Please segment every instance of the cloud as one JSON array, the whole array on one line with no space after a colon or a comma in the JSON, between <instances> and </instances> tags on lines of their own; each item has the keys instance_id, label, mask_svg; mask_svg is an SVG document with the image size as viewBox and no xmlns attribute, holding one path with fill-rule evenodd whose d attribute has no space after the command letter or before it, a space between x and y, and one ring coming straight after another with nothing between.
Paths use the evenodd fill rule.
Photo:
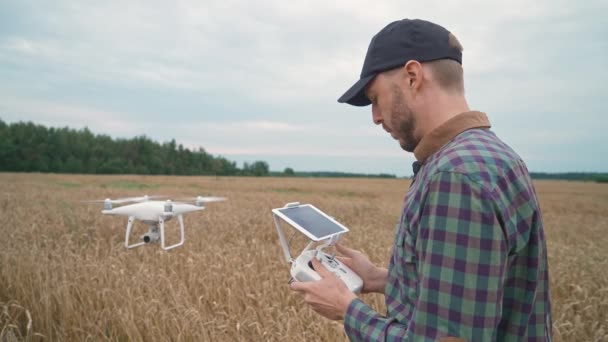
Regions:
<instances>
[{"instance_id":1,"label":"cloud","mask_svg":"<svg viewBox=\"0 0 608 342\"><path fill-rule=\"evenodd\" d=\"M139 129L136 123L123 119L129 115L122 113L101 110L85 106L71 105L40 100L34 100L26 98L0 96L0 113L13 113L7 119L5 116L4 120L17 121L28 121L27 118L33 116L37 117L36 124L43 124L52 127L67 127L79 129L86 127L90 128L95 132L104 132L113 136L130 137L138 134Z\"/></svg>"},{"instance_id":2,"label":"cloud","mask_svg":"<svg viewBox=\"0 0 608 342\"><path fill-rule=\"evenodd\" d=\"M190 0L164 1L43 2L26 0L0 4L0 116L14 120L23 119L53 125L88 125L94 132L125 136L145 134L159 140L175 139L225 153L276 154L288 149L304 156L334 150L338 154L348 150L394 155L401 152L394 142L370 123L369 107L361 109L337 104L336 100L358 77L371 35L393 20L418 17L438 22L453 32L464 45L465 80L469 105L487 112L500 135L526 149L529 155L558 154L567 137L580 147L600 139L606 128L605 80L608 74L602 59L608 50L604 14L608 8L606 1L513 1L502 3L473 0L453 2L434 0L422 2L385 1L373 4L360 0L288 2L276 0L252 2L231 0L201 1ZM605 147L593 146L597 153L608 152Z\"/></svg>"}]
</instances>

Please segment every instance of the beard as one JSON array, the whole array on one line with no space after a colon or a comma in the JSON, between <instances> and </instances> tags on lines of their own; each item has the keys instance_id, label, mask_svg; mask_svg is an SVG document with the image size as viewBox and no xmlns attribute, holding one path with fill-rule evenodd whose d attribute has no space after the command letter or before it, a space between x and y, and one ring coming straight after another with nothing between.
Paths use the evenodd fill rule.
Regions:
<instances>
[{"instance_id":1,"label":"beard","mask_svg":"<svg viewBox=\"0 0 608 342\"><path fill-rule=\"evenodd\" d=\"M408 152L413 152L419 142L419 140L415 138L414 134L416 123L415 115L408 105L406 103L403 95L399 87L395 83L392 87L393 99L393 105L391 111L391 123L398 139L401 148Z\"/></svg>"}]
</instances>

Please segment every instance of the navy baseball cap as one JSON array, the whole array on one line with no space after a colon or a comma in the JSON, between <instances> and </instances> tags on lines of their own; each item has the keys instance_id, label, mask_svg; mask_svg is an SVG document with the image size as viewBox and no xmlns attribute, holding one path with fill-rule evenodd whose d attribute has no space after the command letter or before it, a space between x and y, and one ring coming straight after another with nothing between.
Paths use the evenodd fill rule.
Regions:
<instances>
[{"instance_id":1,"label":"navy baseball cap","mask_svg":"<svg viewBox=\"0 0 608 342\"><path fill-rule=\"evenodd\" d=\"M374 36L369 45L359 80L337 100L341 103L346 103L356 106L366 106L372 103L365 95L364 90L368 83L379 73L402 66L410 60L415 60L422 63L442 59L453 59L462 65L462 53L459 48L450 46L449 39L450 32L443 27L428 21L417 19L403 19L389 24Z\"/></svg>"}]
</instances>

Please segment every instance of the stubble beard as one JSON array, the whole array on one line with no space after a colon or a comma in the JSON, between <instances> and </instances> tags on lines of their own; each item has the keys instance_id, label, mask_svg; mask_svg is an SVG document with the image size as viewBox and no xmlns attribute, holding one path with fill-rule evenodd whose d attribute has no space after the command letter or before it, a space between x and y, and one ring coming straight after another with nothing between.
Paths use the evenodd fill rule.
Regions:
<instances>
[{"instance_id":1,"label":"stubble beard","mask_svg":"<svg viewBox=\"0 0 608 342\"><path fill-rule=\"evenodd\" d=\"M408 152L413 152L418 143L417 139L414 137L414 133L416 122L414 114L405 101L399 87L395 84L393 87L393 105L391 113L391 122L396 125L395 130L399 139L398 140L401 148Z\"/></svg>"}]
</instances>

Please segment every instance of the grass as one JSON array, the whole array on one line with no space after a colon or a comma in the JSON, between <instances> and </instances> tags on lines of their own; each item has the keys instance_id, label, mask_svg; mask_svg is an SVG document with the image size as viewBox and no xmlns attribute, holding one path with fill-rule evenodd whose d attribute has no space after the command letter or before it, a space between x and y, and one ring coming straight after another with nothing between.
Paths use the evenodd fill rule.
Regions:
<instances>
[{"instance_id":1,"label":"grass","mask_svg":"<svg viewBox=\"0 0 608 342\"><path fill-rule=\"evenodd\" d=\"M129 180L114 180L101 185L102 188L106 188L129 189L155 189L160 186L156 184L151 184L141 183Z\"/></svg>"},{"instance_id":2,"label":"grass","mask_svg":"<svg viewBox=\"0 0 608 342\"><path fill-rule=\"evenodd\" d=\"M70 188L77 188L81 186L81 184L67 181L63 182L58 182L57 184L63 187Z\"/></svg>"},{"instance_id":3,"label":"grass","mask_svg":"<svg viewBox=\"0 0 608 342\"><path fill-rule=\"evenodd\" d=\"M106 176L23 174L0 174L0 218L0 341L76 341L99 340L124 341L285 341L346 341L342 324L319 317L287 289L288 266L284 261L269 209L291 202L313 203L349 227L346 244L365 251L373 262L386 267L391 251L395 227L409 180L389 179L226 178L218 177ZM543 210L549 255L555 341L607 341L608 337L608 221L608 185L588 182L537 181L536 186ZM78 203L82 200L144 195L150 189L157 193L194 197L201 188L211 195L229 197L229 202L208 203L206 211L191 213L185 219L186 245L165 253L156 245L129 250L124 248L125 218L100 215L100 206ZM380 312L385 312L384 299L381 295L362 295L363 300ZM168 226L170 237L176 238L176 225L172 220ZM56 186L62 183L72 183L80 186Z\"/></svg>"},{"instance_id":4,"label":"grass","mask_svg":"<svg viewBox=\"0 0 608 342\"><path fill-rule=\"evenodd\" d=\"M269 190L277 193L296 194L300 194L309 193L311 192L307 191L301 189L290 187L292 188L274 188Z\"/></svg>"}]
</instances>

